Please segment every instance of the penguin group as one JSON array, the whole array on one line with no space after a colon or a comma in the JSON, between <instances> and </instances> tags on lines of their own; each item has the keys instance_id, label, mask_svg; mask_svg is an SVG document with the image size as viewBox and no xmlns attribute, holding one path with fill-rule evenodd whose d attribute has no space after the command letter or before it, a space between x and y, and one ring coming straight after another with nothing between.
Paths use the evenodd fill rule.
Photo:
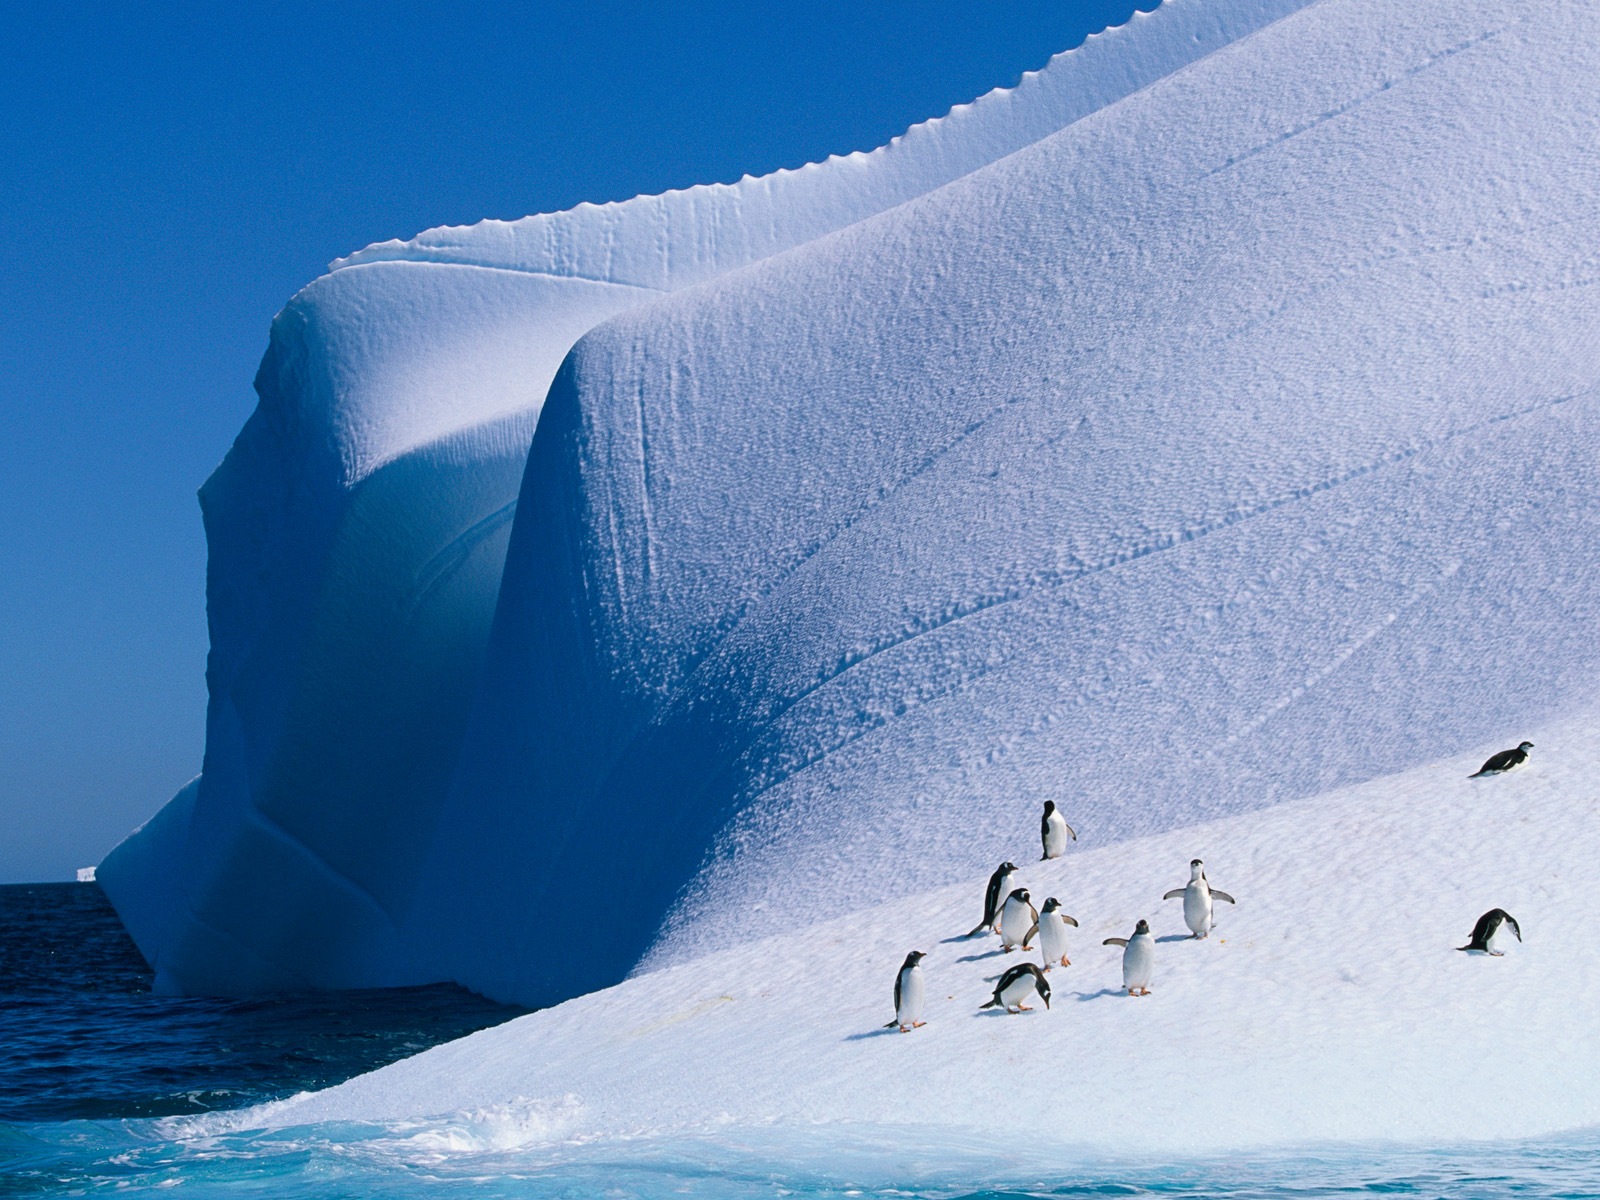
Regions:
<instances>
[{"instance_id":1,"label":"penguin group","mask_svg":"<svg viewBox=\"0 0 1600 1200\"><path fill-rule=\"evenodd\" d=\"M1069 966L1066 927L1079 925L1052 895L1037 909L1027 888L1018 885L1018 867L1010 860L1001 863L989 878L985 891L982 920L964 936L999 935L1003 952L1030 949L1037 938L1043 963L1022 962L1007 969L997 980L990 998L979 1009L1003 1008L1008 1013L1030 1012L1034 997L1048 1010L1052 991L1046 974L1057 966ZM1232 895L1211 885L1201 858L1190 860L1190 878L1185 885L1165 892L1163 900L1182 899L1184 920L1193 940L1207 939L1215 926L1215 903L1237 904ZM1122 947L1122 991L1133 997L1149 996L1155 963L1155 941L1148 920L1140 918L1130 936L1105 938L1102 945ZM884 1027L909 1032L922 1026L926 988L921 962L927 954L917 950L909 953L894 980L895 1018ZM1499 957L1494 940L1508 927L1520 943L1520 926L1508 912L1497 907L1481 915L1461 951ZM1041 819L1042 861L1060 857L1077 835L1052 801L1046 801ZM1534 744L1524 740L1518 747L1494 754L1472 778L1502 774L1524 765Z\"/></svg>"}]
</instances>

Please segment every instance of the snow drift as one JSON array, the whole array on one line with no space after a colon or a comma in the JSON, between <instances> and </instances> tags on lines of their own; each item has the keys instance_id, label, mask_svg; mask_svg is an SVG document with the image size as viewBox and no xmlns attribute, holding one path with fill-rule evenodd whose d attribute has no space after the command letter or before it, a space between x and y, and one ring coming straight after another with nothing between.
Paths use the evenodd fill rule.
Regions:
<instances>
[{"instance_id":1,"label":"snow drift","mask_svg":"<svg viewBox=\"0 0 1600 1200\"><path fill-rule=\"evenodd\" d=\"M1530 766L1499 779L1466 779L1496 744L1333 793L1038 863L1024 860L1027 838L1015 840L1022 881L1037 899L1056 894L1082 927L1069 931L1070 966L1051 969L1051 1007L1013 1016L979 1009L1006 966L1039 953L1004 955L996 938L963 939L982 908L982 875L666 968L437 1048L321 1093L193 1122L186 1135L209 1140L219 1128L276 1130L319 1122L396 1121L433 1131L443 1120L453 1154L703 1130L738 1145L752 1127L891 1126L879 1142L895 1149L965 1129L997 1153L1039 1155L1039 1178L1108 1152L1147 1160L1339 1141L1447 1143L1539 1136L1600 1121L1600 1032L1592 1018L1600 955L1588 936L1600 874L1591 846L1600 823L1600 726L1593 714L1526 731L1538 745ZM1192 856L1235 898L1206 942L1189 940L1179 902L1159 898L1186 881ZM893 976L910 948L926 950L927 1026L906 1036L891 1030ZM1100 943L1127 934L1142 916L1157 935L1152 995L1135 999L1121 992L1120 950ZM1502 959L1458 953L1477 915L1494 906L1511 911L1526 941L1506 937Z\"/></svg>"},{"instance_id":2,"label":"snow drift","mask_svg":"<svg viewBox=\"0 0 1600 1200\"><path fill-rule=\"evenodd\" d=\"M1590 222L1600 177L1597 13L1581 4L1528 16L1491 4L1341 0L1217 9L1181 0L880 151L770 178L370 247L312 286L280 314L258 384L263 404L206 491L213 646L207 756L199 790L108 858L101 877L168 989L227 990L448 980L537 1005L984 870L1030 837L1042 799L1061 802L1089 846L1161 832L1366 780L1521 732L1593 690L1600 583L1595 431L1600 334Z\"/></svg>"}]
</instances>

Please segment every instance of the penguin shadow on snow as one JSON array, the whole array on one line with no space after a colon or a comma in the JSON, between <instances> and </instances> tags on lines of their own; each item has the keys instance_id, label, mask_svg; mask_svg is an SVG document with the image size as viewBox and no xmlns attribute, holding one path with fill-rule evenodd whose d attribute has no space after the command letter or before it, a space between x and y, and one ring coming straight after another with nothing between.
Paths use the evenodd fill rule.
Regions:
<instances>
[{"instance_id":1,"label":"penguin shadow on snow","mask_svg":"<svg viewBox=\"0 0 1600 1200\"><path fill-rule=\"evenodd\" d=\"M999 957L1004 958L1009 952L1000 947L986 952L982 952L960 957L954 960L958 963L967 963L983 961Z\"/></svg>"},{"instance_id":2,"label":"penguin shadow on snow","mask_svg":"<svg viewBox=\"0 0 1600 1200\"><path fill-rule=\"evenodd\" d=\"M1079 1002L1085 1002L1110 997L1120 997L1126 995L1125 989L1108 987L1092 993L1080 992L1073 993L1074 998Z\"/></svg>"},{"instance_id":3,"label":"penguin shadow on snow","mask_svg":"<svg viewBox=\"0 0 1600 1200\"><path fill-rule=\"evenodd\" d=\"M895 1027L883 1027L874 1029L856 1032L845 1036L842 1040L849 1042L872 1039L874 1038L898 1035L900 1031Z\"/></svg>"},{"instance_id":4,"label":"penguin shadow on snow","mask_svg":"<svg viewBox=\"0 0 1600 1200\"><path fill-rule=\"evenodd\" d=\"M1184 942L1188 942L1198 940L1187 934L1168 934L1155 939L1157 944Z\"/></svg>"}]
</instances>

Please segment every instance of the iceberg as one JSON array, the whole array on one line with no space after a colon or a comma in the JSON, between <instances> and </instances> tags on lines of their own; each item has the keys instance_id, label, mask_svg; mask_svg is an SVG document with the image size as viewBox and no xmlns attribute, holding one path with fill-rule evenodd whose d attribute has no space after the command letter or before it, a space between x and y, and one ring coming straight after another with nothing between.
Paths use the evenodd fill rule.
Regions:
<instances>
[{"instance_id":1,"label":"iceberg","mask_svg":"<svg viewBox=\"0 0 1600 1200\"><path fill-rule=\"evenodd\" d=\"M767 176L510 222L490 221L373 246L337 262L279 313L256 383L260 405L200 495L210 549L207 751L197 794L175 797L170 819L149 823L109 857L104 884L167 991L240 993L289 987L398 985L445 979L437 954L410 929L415 889L429 856L480 669L529 444L547 388L563 356L580 335L611 316L891 208L1069 124L1296 8L1303 0L1248 0L1220 13L1197 0L1174 0L1155 22L1142 13L1005 89L915 128L885 147Z\"/></svg>"},{"instance_id":2,"label":"iceberg","mask_svg":"<svg viewBox=\"0 0 1600 1200\"><path fill-rule=\"evenodd\" d=\"M1600 513L1595 482L1600 320L1592 242L1600 17L1583 5L1526 15L1478 0L1327 0L1222 6L1171 0L1025 79L879 149L775 176L386 243L342 260L279 313L257 381L261 404L201 496L211 549L208 735L202 776L102 863L101 880L167 991L228 992L454 981L499 999L547 1006L647 975L540 1015L519 1070L631 997L675 1018L678 988L761 971L753 946L809 955L880 939L893 960L938 929L883 916L886 902L943 914L999 859L1026 854L1045 798L1061 804L1083 842L1044 871L1129 917L1113 876L1215 829L1256 848L1227 884L1241 899L1313 827L1318 801L1549 725L1588 701L1600 666ZM458 1095L404 1070L371 1084L448 1108ZM463 1104L496 1100L477 1050L463 1050ZM843 1118L840 1104L798 1104L774 1116ZM799 1038L783 1051L801 1064L819 1043Z\"/></svg>"}]
</instances>

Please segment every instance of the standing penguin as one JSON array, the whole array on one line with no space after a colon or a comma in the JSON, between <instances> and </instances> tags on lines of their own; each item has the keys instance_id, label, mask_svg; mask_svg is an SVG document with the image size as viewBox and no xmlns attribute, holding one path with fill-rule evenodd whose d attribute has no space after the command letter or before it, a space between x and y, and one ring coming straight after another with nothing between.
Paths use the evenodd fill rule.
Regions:
<instances>
[{"instance_id":1,"label":"standing penguin","mask_svg":"<svg viewBox=\"0 0 1600 1200\"><path fill-rule=\"evenodd\" d=\"M1495 908L1483 914L1476 923L1470 936L1468 945L1456 948L1461 951L1486 954L1492 956L1503 956L1503 952L1493 948L1493 944L1503 925L1509 925L1520 944L1522 940L1518 922L1503 909Z\"/></svg>"},{"instance_id":2,"label":"standing penguin","mask_svg":"<svg viewBox=\"0 0 1600 1200\"><path fill-rule=\"evenodd\" d=\"M1003 949L1008 953L1019 945L1024 947L1038 925L1039 914L1032 904L1030 894L1026 889L1018 888L1010 893L1001 911L999 926Z\"/></svg>"},{"instance_id":3,"label":"standing penguin","mask_svg":"<svg viewBox=\"0 0 1600 1200\"><path fill-rule=\"evenodd\" d=\"M1146 919L1140 919L1131 938L1109 938L1104 940L1103 945L1119 945L1124 947L1122 967L1123 971L1124 986L1130 996L1141 996L1150 994L1149 983L1153 974L1154 956L1154 941Z\"/></svg>"},{"instance_id":4,"label":"standing penguin","mask_svg":"<svg viewBox=\"0 0 1600 1200\"><path fill-rule=\"evenodd\" d=\"M1171 890L1163 896L1164 900L1182 896L1184 903L1184 919L1194 938L1201 939L1207 937L1213 925L1213 900L1220 899L1231 904L1236 903L1231 895L1211 887L1205 875L1202 859L1193 859L1191 863L1191 879L1185 887Z\"/></svg>"},{"instance_id":5,"label":"standing penguin","mask_svg":"<svg viewBox=\"0 0 1600 1200\"><path fill-rule=\"evenodd\" d=\"M1024 1003L1030 992L1036 992L1042 1000L1046 1008L1050 1008L1050 986L1039 967L1031 963L1019 963L1006 971L996 985L992 999L979 1009L986 1009L1003 1005L1008 1012L1014 1013L1032 1010Z\"/></svg>"},{"instance_id":6,"label":"standing penguin","mask_svg":"<svg viewBox=\"0 0 1600 1200\"><path fill-rule=\"evenodd\" d=\"M1003 905L1015 886L1014 877L1017 869L1013 863L1008 861L1002 863L991 876L986 890L983 921L965 936L972 937L984 932L993 932Z\"/></svg>"},{"instance_id":7,"label":"standing penguin","mask_svg":"<svg viewBox=\"0 0 1600 1200\"><path fill-rule=\"evenodd\" d=\"M1530 741L1523 741L1515 748L1498 752L1489 758L1478 771L1468 778L1474 778L1502 774L1522 766L1528 761L1528 753L1535 745Z\"/></svg>"},{"instance_id":8,"label":"standing penguin","mask_svg":"<svg viewBox=\"0 0 1600 1200\"><path fill-rule=\"evenodd\" d=\"M1065 926L1069 924L1077 928L1078 921L1061 911L1059 901L1054 897L1049 897L1045 902L1034 930L1038 934L1044 962L1043 970L1047 972L1055 965L1069 966L1070 962L1067 953ZM1025 950L1032 937L1031 933L1024 943Z\"/></svg>"},{"instance_id":9,"label":"standing penguin","mask_svg":"<svg viewBox=\"0 0 1600 1200\"><path fill-rule=\"evenodd\" d=\"M914 951L909 953L896 977L894 988L895 1018L886 1024L883 1028L891 1028L897 1025L903 1034L926 1024L921 1018L924 1010L925 996L925 980L920 964L925 952Z\"/></svg>"},{"instance_id":10,"label":"standing penguin","mask_svg":"<svg viewBox=\"0 0 1600 1200\"><path fill-rule=\"evenodd\" d=\"M1043 847L1041 861L1060 857L1064 853L1068 839L1076 841L1076 833L1060 813L1053 801L1045 801L1041 822L1041 836Z\"/></svg>"}]
</instances>

